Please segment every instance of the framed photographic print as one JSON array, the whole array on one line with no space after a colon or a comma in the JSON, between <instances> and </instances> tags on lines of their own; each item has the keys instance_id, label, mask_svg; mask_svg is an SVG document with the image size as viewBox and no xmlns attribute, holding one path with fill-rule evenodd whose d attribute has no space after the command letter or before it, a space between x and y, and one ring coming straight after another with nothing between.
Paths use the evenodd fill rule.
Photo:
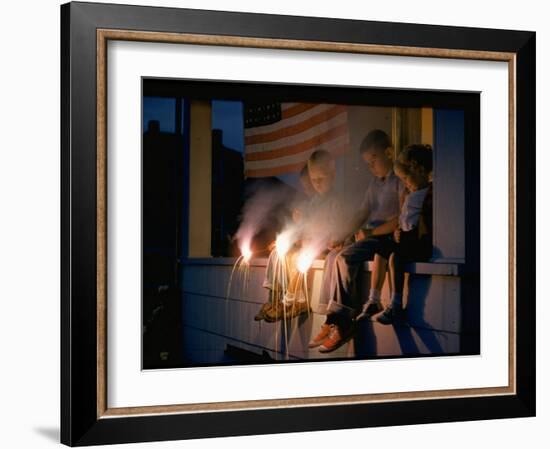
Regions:
<instances>
[{"instance_id":1,"label":"framed photographic print","mask_svg":"<svg viewBox=\"0 0 550 449\"><path fill-rule=\"evenodd\" d=\"M62 161L61 440L70 446L532 416L535 412L535 33L530 32L86 3L61 6Z\"/></svg>"}]
</instances>

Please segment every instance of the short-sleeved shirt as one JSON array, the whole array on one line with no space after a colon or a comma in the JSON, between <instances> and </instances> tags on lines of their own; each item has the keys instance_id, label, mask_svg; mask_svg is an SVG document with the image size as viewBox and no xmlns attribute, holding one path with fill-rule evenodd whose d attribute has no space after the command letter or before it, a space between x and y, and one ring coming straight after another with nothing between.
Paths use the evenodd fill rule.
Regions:
<instances>
[{"instance_id":1,"label":"short-sleeved shirt","mask_svg":"<svg viewBox=\"0 0 550 449\"><path fill-rule=\"evenodd\" d=\"M369 213L368 217L362 227L367 228L374 228L386 222L391 219L398 217L400 213L400 198L405 189L404 185L401 181L395 174L392 169L389 174L383 178L374 177L368 187L360 207L362 210L366 209Z\"/></svg>"},{"instance_id":2,"label":"short-sleeved shirt","mask_svg":"<svg viewBox=\"0 0 550 449\"><path fill-rule=\"evenodd\" d=\"M420 216L425 198L428 191L428 187L409 193L406 197L403 204L399 218L399 226L402 231L410 231L418 226Z\"/></svg>"}]
</instances>

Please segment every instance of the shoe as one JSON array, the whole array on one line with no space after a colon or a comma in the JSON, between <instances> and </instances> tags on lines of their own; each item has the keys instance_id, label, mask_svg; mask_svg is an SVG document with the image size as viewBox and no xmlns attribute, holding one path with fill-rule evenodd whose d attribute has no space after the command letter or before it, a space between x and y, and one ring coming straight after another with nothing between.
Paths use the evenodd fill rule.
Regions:
<instances>
[{"instance_id":1,"label":"shoe","mask_svg":"<svg viewBox=\"0 0 550 449\"><path fill-rule=\"evenodd\" d=\"M309 313L310 309L306 301L303 302L295 301L294 302L286 304L286 308L284 318L285 316L287 320L298 316L304 313Z\"/></svg>"},{"instance_id":2,"label":"shoe","mask_svg":"<svg viewBox=\"0 0 550 449\"><path fill-rule=\"evenodd\" d=\"M380 301L374 301L369 299L363 306L361 313L355 318L356 321L360 321L364 319L370 318L383 310L383 307Z\"/></svg>"},{"instance_id":3,"label":"shoe","mask_svg":"<svg viewBox=\"0 0 550 449\"><path fill-rule=\"evenodd\" d=\"M330 325L334 327L332 327L329 337L325 340L319 348L320 353L326 353L331 352L337 349L343 345L353 336L355 328L352 323L346 326Z\"/></svg>"},{"instance_id":4,"label":"shoe","mask_svg":"<svg viewBox=\"0 0 550 449\"><path fill-rule=\"evenodd\" d=\"M255 321L259 321L264 320L266 316L266 312L273 306L269 300L268 302L264 303L261 308L255 316L254 319Z\"/></svg>"},{"instance_id":5,"label":"shoe","mask_svg":"<svg viewBox=\"0 0 550 449\"><path fill-rule=\"evenodd\" d=\"M308 347L310 348L314 348L320 346L329 336L333 325L327 324L326 323L321 326L320 332L309 342Z\"/></svg>"},{"instance_id":6,"label":"shoe","mask_svg":"<svg viewBox=\"0 0 550 449\"><path fill-rule=\"evenodd\" d=\"M377 317L377 321L382 324L387 325L392 324L403 319L404 317L404 310L400 307L396 307L390 306L385 309L383 313Z\"/></svg>"},{"instance_id":7,"label":"shoe","mask_svg":"<svg viewBox=\"0 0 550 449\"><path fill-rule=\"evenodd\" d=\"M284 319L284 310L285 306L280 300L272 304L271 307L266 310L264 314L264 321L271 323Z\"/></svg>"}]
</instances>

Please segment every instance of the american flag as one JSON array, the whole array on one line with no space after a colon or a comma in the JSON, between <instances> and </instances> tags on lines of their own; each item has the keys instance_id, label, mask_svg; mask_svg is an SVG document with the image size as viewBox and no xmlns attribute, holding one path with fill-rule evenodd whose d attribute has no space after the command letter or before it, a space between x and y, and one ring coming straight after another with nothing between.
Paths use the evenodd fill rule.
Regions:
<instances>
[{"instance_id":1,"label":"american flag","mask_svg":"<svg viewBox=\"0 0 550 449\"><path fill-rule=\"evenodd\" d=\"M245 136L245 177L260 177L275 176L286 173L300 171L307 161L311 153L321 148L330 152L336 157L349 149L348 113L347 106L330 104L290 103L272 103L270 104L245 104L244 112Z\"/></svg>"}]
</instances>

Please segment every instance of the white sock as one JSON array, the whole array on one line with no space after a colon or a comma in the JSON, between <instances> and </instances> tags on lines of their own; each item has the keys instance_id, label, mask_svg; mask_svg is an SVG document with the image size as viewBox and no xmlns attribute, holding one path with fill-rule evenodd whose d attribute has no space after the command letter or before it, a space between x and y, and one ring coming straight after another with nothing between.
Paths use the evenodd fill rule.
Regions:
<instances>
[{"instance_id":1,"label":"white sock","mask_svg":"<svg viewBox=\"0 0 550 449\"><path fill-rule=\"evenodd\" d=\"M372 302L380 302L381 300L381 294L380 290L371 288L369 292L368 300Z\"/></svg>"},{"instance_id":2,"label":"white sock","mask_svg":"<svg viewBox=\"0 0 550 449\"><path fill-rule=\"evenodd\" d=\"M398 308L402 307L402 294L400 293L393 293L392 296L391 300L391 304L392 308Z\"/></svg>"}]
</instances>

